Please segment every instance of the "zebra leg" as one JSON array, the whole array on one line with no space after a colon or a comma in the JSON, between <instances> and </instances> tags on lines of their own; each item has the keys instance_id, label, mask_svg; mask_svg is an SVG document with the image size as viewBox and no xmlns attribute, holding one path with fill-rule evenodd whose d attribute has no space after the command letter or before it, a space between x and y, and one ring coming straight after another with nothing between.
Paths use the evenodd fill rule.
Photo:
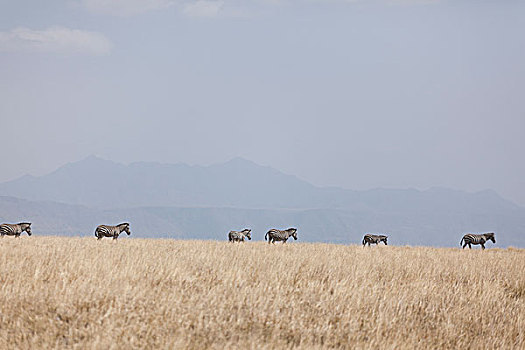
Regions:
<instances>
[{"instance_id":1,"label":"zebra leg","mask_svg":"<svg viewBox=\"0 0 525 350\"><path fill-rule=\"evenodd\" d=\"M480 243L483 251L484 249L485 251L485 247L483 243Z\"/></svg>"},{"instance_id":2,"label":"zebra leg","mask_svg":"<svg viewBox=\"0 0 525 350\"><path fill-rule=\"evenodd\" d=\"M471 249L471 243L468 243L469 249Z\"/></svg>"},{"instance_id":3,"label":"zebra leg","mask_svg":"<svg viewBox=\"0 0 525 350\"><path fill-rule=\"evenodd\" d=\"M467 243L466 241L463 245L463 248L464 250L467 245Z\"/></svg>"},{"instance_id":4,"label":"zebra leg","mask_svg":"<svg viewBox=\"0 0 525 350\"><path fill-rule=\"evenodd\" d=\"M101 234L100 236L97 236L97 240L101 240L102 238Z\"/></svg>"},{"instance_id":5,"label":"zebra leg","mask_svg":"<svg viewBox=\"0 0 525 350\"><path fill-rule=\"evenodd\" d=\"M114 235L113 238L113 240L117 240L118 236L119 235Z\"/></svg>"}]
</instances>

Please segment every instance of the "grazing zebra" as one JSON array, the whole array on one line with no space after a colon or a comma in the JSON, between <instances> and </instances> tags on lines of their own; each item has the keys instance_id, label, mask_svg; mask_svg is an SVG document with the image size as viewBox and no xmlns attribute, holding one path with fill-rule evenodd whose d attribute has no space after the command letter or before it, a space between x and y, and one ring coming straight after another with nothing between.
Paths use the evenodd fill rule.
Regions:
<instances>
[{"instance_id":1,"label":"grazing zebra","mask_svg":"<svg viewBox=\"0 0 525 350\"><path fill-rule=\"evenodd\" d=\"M104 237L113 237L114 240L116 240L121 232L125 231L129 236L131 233L129 229L129 223L122 223L120 224L115 226L101 225L98 226L95 231L95 235L99 241L101 239Z\"/></svg>"},{"instance_id":2,"label":"grazing zebra","mask_svg":"<svg viewBox=\"0 0 525 350\"><path fill-rule=\"evenodd\" d=\"M251 240L251 229L245 229L241 231L230 231L228 235L230 243L231 242L244 242L245 237L249 239L247 240Z\"/></svg>"},{"instance_id":3,"label":"grazing zebra","mask_svg":"<svg viewBox=\"0 0 525 350\"><path fill-rule=\"evenodd\" d=\"M493 233L486 233L482 234L465 234L460 242L460 246L463 245L463 249L468 245L470 250L472 244L477 245L481 245L482 249L485 249L485 243L490 240L494 243L496 243L495 238L495 234Z\"/></svg>"},{"instance_id":4,"label":"grazing zebra","mask_svg":"<svg viewBox=\"0 0 525 350\"><path fill-rule=\"evenodd\" d=\"M297 229L295 228L289 228L285 230L282 230L272 229L267 232L265 236L266 241L268 236L268 243L274 243L277 241L283 241L283 245L285 243L289 237L293 237L295 241L296 239L297 241Z\"/></svg>"},{"instance_id":5,"label":"grazing zebra","mask_svg":"<svg viewBox=\"0 0 525 350\"><path fill-rule=\"evenodd\" d=\"M389 238L385 235L380 235L366 234L364 237L362 243L364 248L368 242L368 246L370 246L372 242L373 243L377 245L381 242L384 242L385 245L389 245L387 243L387 238Z\"/></svg>"},{"instance_id":6,"label":"grazing zebra","mask_svg":"<svg viewBox=\"0 0 525 350\"><path fill-rule=\"evenodd\" d=\"M5 235L14 236L17 238L20 237L21 233L25 231L26 231L29 236L31 236L32 235L30 225L31 227L31 223L28 223L24 222L26 223L10 224L4 224L0 225L0 232L2 239Z\"/></svg>"}]
</instances>

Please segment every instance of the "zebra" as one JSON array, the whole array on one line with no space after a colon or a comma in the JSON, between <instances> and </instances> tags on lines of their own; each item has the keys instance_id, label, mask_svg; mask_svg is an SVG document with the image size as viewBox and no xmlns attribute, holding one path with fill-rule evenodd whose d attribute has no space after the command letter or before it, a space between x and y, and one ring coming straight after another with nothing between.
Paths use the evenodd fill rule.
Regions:
<instances>
[{"instance_id":1,"label":"zebra","mask_svg":"<svg viewBox=\"0 0 525 350\"><path fill-rule=\"evenodd\" d=\"M268 243L274 243L277 241L283 241L283 245L287 240L290 236L294 238L294 240L297 240L297 229L295 228L289 228L285 230L272 229L267 232L265 236L266 241L268 236Z\"/></svg>"},{"instance_id":2,"label":"zebra","mask_svg":"<svg viewBox=\"0 0 525 350\"><path fill-rule=\"evenodd\" d=\"M27 232L28 236L32 236L31 229L31 223L25 222L21 222L23 223L13 224L4 224L0 225L0 232L2 239L5 235L14 236L17 238L20 237L21 233L25 231Z\"/></svg>"},{"instance_id":3,"label":"zebra","mask_svg":"<svg viewBox=\"0 0 525 350\"><path fill-rule=\"evenodd\" d=\"M377 245L381 242L385 242L383 243L388 246L387 241L388 236L384 235L365 234L365 235L362 242L364 248L368 242L368 246L370 246L372 242L373 243Z\"/></svg>"},{"instance_id":4,"label":"zebra","mask_svg":"<svg viewBox=\"0 0 525 350\"><path fill-rule=\"evenodd\" d=\"M495 238L495 234L493 233L476 234L472 234L468 233L470 234L465 234L460 242L460 246L463 245L463 249L468 245L470 250L472 244L476 245L480 244L483 250L485 249L485 243L490 240L494 243L496 243Z\"/></svg>"},{"instance_id":5,"label":"zebra","mask_svg":"<svg viewBox=\"0 0 525 350\"><path fill-rule=\"evenodd\" d=\"M129 236L131 233L129 229L129 223L122 223L120 224L115 226L101 225L98 226L95 231L95 235L99 241L101 239L104 237L112 237L115 241L118 237L121 232L125 231Z\"/></svg>"},{"instance_id":6,"label":"zebra","mask_svg":"<svg viewBox=\"0 0 525 350\"><path fill-rule=\"evenodd\" d=\"M251 229L245 229L241 231L230 231L228 235L229 241L230 242L244 242L245 237L249 239L247 240L251 240Z\"/></svg>"}]
</instances>

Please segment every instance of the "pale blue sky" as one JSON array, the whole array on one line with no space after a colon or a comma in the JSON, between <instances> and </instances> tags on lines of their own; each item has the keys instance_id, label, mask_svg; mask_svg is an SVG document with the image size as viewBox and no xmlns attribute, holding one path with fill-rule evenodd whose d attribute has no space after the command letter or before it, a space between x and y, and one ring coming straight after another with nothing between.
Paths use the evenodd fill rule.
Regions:
<instances>
[{"instance_id":1,"label":"pale blue sky","mask_svg":"<svg viewBox=\"0 0 525 350\"><path fill-rule=\"evenodd\" d=\"M525 206L525 58L525 2L521 1L314 0L200 1L142 0L98 0L0 1L0 128L2 137L0 182L28 173L39 175L91 154L121 162L148 160L174 163L209 164L240 156L294 174L315 184L358 189L385 187L425 189L436 185L472 191L490 188Z\"/></svg>"}]
</instances>

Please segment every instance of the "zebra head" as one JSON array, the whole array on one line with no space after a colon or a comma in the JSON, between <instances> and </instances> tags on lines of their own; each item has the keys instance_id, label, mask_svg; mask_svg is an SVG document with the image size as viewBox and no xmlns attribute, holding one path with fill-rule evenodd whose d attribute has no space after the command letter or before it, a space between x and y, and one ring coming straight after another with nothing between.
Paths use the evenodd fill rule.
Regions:
<instances>
[{"instance_id":1,"label":"zebra head","mask_svg":"<svg viewBox=\"0 0 525 350\"><path fill-rule=\"evenodd\" d=\"M380 236L380 243L381 241L384 242L385 245L389 245L387 243L387 238L389 237L382 235L384 236Z\"/></svg>"},{"instance_id":2,"label":"zebra head","mask_svg":"<svg viewBox=\"0 0 525 350\"><path fill-rule=\"evenodd\" d=\"M295 228L290 228L286 230L288 232L289 236L291 236L295 239L293 240L297 240L297 229Z\"/></svg>"},{"instance_id":3,"label":"zebra head","mask_svg":"<svg viewBox=\"0 0 525 350\"><path fill-rule=\"evenodd\" d=\"M25 230L30 237L32 235L31 230L31 223L19 223L19 224L23 233Z\"/></svg>"},{"instance_id":4,"label":"zebra head","mask_svg":"<svg viewBox=\"0 0 525 350\"><path fill-rule=\"evenodd\" d=\"M248 240L251 240L251 229L245 229L241 232L245 235L244 236L248 238Z\"/></svg>"},{"instance_id":5,"label":"zebra head","mask_svg":"<svg viewBox=\"0 0 525 350\"><path fill-rule=\"evenodd\" d=\"M117 226L120 228L120 232L126 231L125 232L128 234L126 235L130 235L131 233L129 227L130 224L128 223L122 223Z\"/></svg>"},{"instance_id":6,"label":"zebra head","mask_svg":"<svg viewBox=\"0 0 525 350\"><path fill-rule=\"evenodd\" d=\"M487 241L490 240L494 243L496 243L495 238L495 234L493 233L485 233L484 235Z\"/></svg>"}]
</instances>

